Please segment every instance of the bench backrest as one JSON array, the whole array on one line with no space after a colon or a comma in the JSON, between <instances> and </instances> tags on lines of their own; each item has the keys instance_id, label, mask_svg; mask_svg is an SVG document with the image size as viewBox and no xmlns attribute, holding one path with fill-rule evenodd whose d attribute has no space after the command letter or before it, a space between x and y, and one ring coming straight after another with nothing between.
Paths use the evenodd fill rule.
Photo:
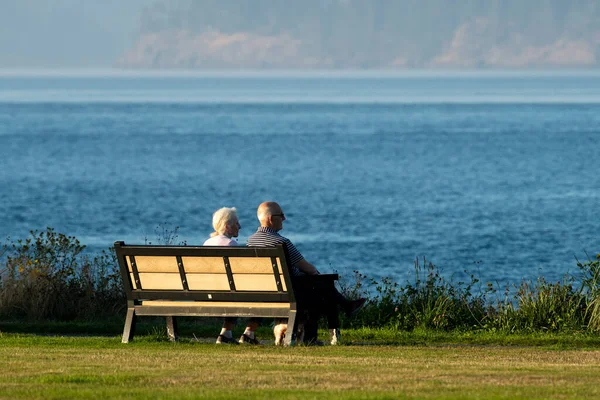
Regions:
<instances>
[{"instance_id":1,"label":"bench backrest","mask_svg":"<svg viewBox=\"0 0 600 400\"><path fill-rule=\"evenodd\" d=\"M226 301L295 302L284 249L281 245L269 248L192 246L127 245L123 242L115 242L114 246L128 300L171 300Z\"/></svg>"}]
</instances>

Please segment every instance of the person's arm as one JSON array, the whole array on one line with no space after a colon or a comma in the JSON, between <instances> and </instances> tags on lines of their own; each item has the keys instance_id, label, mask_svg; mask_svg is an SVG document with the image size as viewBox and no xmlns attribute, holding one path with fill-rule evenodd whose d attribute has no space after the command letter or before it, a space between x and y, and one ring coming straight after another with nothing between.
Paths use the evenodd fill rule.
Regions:
<instances>
[{"instance_id":1,"label":"person's arm","mask_svg":"<svg viewBox=\"0 0 600 400\"><path fill-rule=\"evenodd\" d=\"M295 264L295 266L308 275L318 275L319 271L312 264L308 262L304 259L302 259Z\"/></svg>"}]
</instances>

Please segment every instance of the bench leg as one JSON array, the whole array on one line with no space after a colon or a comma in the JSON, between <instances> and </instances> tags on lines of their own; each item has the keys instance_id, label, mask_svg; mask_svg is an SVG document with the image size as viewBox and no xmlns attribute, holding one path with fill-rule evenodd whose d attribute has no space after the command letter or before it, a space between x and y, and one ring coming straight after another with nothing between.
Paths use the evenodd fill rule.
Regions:
<instances>
[{"instance_id":1,"label":"bench leg","mask_svg":"<svg viewBox=\"0 0 600 400\"><path fill-rule=\"evenodd\" d=\"M166 318L167 326L167 334L169 338L170 341L176 341L178 340L177 327L177 321L175 317L171 316L167 316Z\"/></svg>"},{"instance_id":2,"label":"bench leg","mask_svg":"<svg viewBox=\"0 0 600 400\"><path fill-rule=\"evenodd\" d=\"M122 339L122 343L128 343L132 341L135 333L136 317L135 312L135 308L129 307L127 311L124 329Z\"/></svg>"},{"instance_id":3,"label":"bench leg","mask_svg":"<svg viewBox=\"0 0 600 400\"><path fill-rule=\"evenodd\" d=\"M296 344L297 328L297 321L296 314L297 314L296 310L291 310L289 314L288 321L288 326L287 333L284 339L284 346L290 346Z\"/></svg>"}]
</instances>

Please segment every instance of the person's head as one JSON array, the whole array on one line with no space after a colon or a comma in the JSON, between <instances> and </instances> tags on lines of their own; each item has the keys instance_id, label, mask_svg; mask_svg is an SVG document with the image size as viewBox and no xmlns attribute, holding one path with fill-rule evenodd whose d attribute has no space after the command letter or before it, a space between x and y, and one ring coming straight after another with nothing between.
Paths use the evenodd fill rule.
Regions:
<instances>
[{"instance_id":1,"label":"person's head","mask_svg":"<svg viewBox=\"0 0 600 400\"><path fill-rule=\"evenodd\" d=\"M257 216L259 220L262 227L268 227L278 231L283 228L282 222L287 219L278 203L274 202L265 202L260 204L257 211Z\"/></svg>"},{"instance_id":2,"label":"person's head","mask_svg":"<svg viewBox=\"0 0 600 400\"><path fill-rule=\"evenodd\" d=\"M237 211L235 207L227 208L229 207L224 207L214 212L212 221L213 227L216 231L211 234L211 237L219 235L224 235L230 237L237 237L239 233L239 229L241 228L237 215Z\"/></svg>"}]
</instances>

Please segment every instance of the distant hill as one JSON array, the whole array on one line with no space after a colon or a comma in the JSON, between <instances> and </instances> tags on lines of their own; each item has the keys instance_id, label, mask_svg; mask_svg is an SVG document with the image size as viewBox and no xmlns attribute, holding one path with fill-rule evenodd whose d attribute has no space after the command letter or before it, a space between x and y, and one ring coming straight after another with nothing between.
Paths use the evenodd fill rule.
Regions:
<instances>
[{"instance_id":1,"label":"distant hill","mask_svg":"<svg viewBox=\"0 0 600 400\"><path fill-rule=\"evenodd\" d=\"M461 68L598 67L600 63L600 0L463 0L456 2L442 0L160 0L145 8L141 17L141 30L135 46L118 59L115 66L133 68L352 68Z\"/></svg>"}]
</instances>

